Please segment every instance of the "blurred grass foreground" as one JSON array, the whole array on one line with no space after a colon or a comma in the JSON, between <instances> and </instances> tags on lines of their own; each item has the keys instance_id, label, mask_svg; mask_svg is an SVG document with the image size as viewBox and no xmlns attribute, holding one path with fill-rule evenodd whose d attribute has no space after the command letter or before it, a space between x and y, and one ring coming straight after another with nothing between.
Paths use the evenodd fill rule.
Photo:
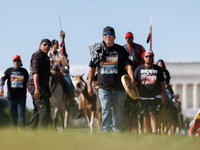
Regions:
<instances>
[{"instance_id":1,"label":"blurred grass foreground","mask_svg":"<svg viewBox=\"0 0 200 150\"><path fill-rule=\"evenodd\" d=\"M88 128L70 128L66 131L59 131L43 130L31 131L23 130L19 131L15 129L9 128L0 128L0 150L60 150L64 149L71 150L115 150L159 150L200 150L200 137L189 137L177 135L168 136L166 135L137 135L129 133L98 133L97 128L93 133L89 133Z\"/></svg>"}]
</instances>

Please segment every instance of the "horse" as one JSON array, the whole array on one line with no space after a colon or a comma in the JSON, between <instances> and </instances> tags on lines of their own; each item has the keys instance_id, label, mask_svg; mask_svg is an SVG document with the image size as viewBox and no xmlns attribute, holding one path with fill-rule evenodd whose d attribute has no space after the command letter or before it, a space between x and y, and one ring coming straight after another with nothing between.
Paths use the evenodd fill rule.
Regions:
<instances>
[{"instance_id":1,"label":"horse","mask_svg":"<svg viewBox=\"0 0 200 150\"><path fill-rule=\"evenodd\" d=\"M89 129L90 127L90 132L94 131L93 130L94 118L96 118L98 126L99 133L100 131L100 127L102 122L101 109L100 101L98 95L98 91L93 87L94 96L92 97L88 94L87 89L87 84L82 78L84 74L80 75L72 76L74 80L73 79L73 84L75 88L75 93L76 93L80 94L79 99L81 102L82 100L82 107L88 123Z\"/></svg>"},{"instance_id":2,"label":"horse","mask_svg":"<svg viewBox=\"0 0 200 150\"><path fill-rule=\"evenodd\" d=\"M181 103L182 102L178 101L179 97L179 94L174 94L173 104L175 109L176 115L174 119L174 120L173 124L174 128L176 134L179 134L179 132L182 133L182 129L184 128L184 120L183 122L184 118L183 120L184 117L182 113L181 112Z\"/></svg>"},{"instance_id":3,"label":"horse","mask_svg":"<svg viewBox=\"0 0 200 150\"><path fill-rule=\"evenodd\" d=\"M172 128L170 127L174 126L174 120L176 119L176 115L179 115L175 112L177 111L174 111L174 107L172 103L171 104L169 100L168 99L168 103L166 106L164 103L164 98L162 93L161 96L161 102L160 111L158 115L158 123L159 131L161 134L166 133L170 134L169 135L173 133Z\"/></svg>"},{"instance_id":4,"label":"horse","mask_svg":"<svg viewBox=\"0 0 200 150\"><path fill-rule=\"evenodd\" d=\"M126 131L130 131L130 132L138 134L139 132L139 121L138 114L139 116L138 109L139 109L138 106L138 101L136 100L134 100L127 95L125 102L124 111L124 126Z\"/></svg>"},{"instance_id":5,"label":"horse","mask_svg":"<svg viewBox=\"0 0 200 150\"><path fill-rule=\"evenodd\" d=\"M71 110L70 100L66 90L67 90L63 84L65 84L64 80L62 79L62 75L58 72L54 70L51 70L50 77L50 84L49 82L51 94L50 100L51 108L54 108L53 123L53 128L56 129L57 129L57 125L58 117L60 118L60 121L63 129L66 130L69 125L70 122ZM63 115L63 110L64 112L64 118Z\"/></svg>"}]
</instances>

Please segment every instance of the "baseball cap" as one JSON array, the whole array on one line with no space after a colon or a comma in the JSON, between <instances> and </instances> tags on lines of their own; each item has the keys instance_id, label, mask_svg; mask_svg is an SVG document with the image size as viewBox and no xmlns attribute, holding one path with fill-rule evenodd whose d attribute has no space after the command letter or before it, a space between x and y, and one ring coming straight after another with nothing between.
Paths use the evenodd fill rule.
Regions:
<instances>
[{"instance_id":1,"label":"baseball cap","mask_svg":"<svg viewBox=\"0 0 200 150\"><path fill-rule=\"evenodd\" d=\"M21 61L21 59L19 55L14 55L13 58L13 60L17 59Z\"/></svg>"},{"instance_id":2,"label":"baseball cap","mask_svg":"<svg viewBox=\"0 0 200 150\"><path fill-rule=\"evenodd\" d=\"M125 38L128 37L132 37L133 39L133 34L131 32L127 32L125 36Z\"/></svg>"},{"instance_id":3,"label":"baseball cap","mask_svg":"<svg viewBox=\"0 0 200 150\"><path fill-rule=\"evenodd\" d=\"M112 32L115 37L115 32L114 28L110 27L111 26L106 26L103 30L103 35L104 33L108 33Z\"/></svg>"},{"instance_id":4,"label":"baseball cap","mask_svg":"<svg viewBox=\"0 0 200 150\"><path fill-rule=\"evenodd\" d=\"M23 66L21 59L19 55L14 55L13 58L13 62L16 58L17 59L21 61L21 66Z\"/></svg>"},{"instance_id":5,"label":"baseball cap","mask_svg":"<svg viewBox=\"0 0 200 150\"><path fill-rule=\"evenodd\" d=\"M51 46L51 41L48 39L42 39L40 43L40 45L45 42L50 44Z\"/></svg>"}]
</instances>

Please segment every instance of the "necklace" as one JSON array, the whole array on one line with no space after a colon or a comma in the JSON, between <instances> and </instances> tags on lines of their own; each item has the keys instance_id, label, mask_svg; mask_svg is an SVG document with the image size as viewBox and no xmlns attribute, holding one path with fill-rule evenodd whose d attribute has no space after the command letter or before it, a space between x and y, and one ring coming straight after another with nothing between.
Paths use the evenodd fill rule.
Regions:
<instances>
[{"instance_id":1,"label":"necklace","mask_svg":"<svg viewBox=\"0 0 200 150\"><path fill-rule=\"evenodd\" d=\"M145 67L147 71L147 75L150 75L151 74L150 71L147 70L149 70L145 64ZM151 67L151 70L153 70L153 64Z\"/></svg>"}]
</instances>

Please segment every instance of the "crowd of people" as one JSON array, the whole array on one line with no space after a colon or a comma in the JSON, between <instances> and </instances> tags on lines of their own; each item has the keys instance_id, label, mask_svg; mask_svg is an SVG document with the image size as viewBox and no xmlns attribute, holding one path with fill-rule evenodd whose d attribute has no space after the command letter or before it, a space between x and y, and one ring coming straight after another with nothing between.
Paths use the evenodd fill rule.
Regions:
<instances>
[{"instance_id":1,"label":"crowd of people","mask_svg":"<svg viewBox=\"0 0 200 150\"><path fill-rule=\"evenodd\" d=\"M131 105L135 108L131 117L138 118L139 115L144 124L145 134L157 133L158 129L158 115L162 104L161 95L162 93L165 106L166 105L175 103L180 112L180 105L177 101L177 99L173 102L173 97L175 97L170 86L170 75L166 68L164 61L160 59L155 65L154 60L154 54L152 50L146 51L142 45L133 42L134 38L133 34L130 32L125 33L126 44L122 46L114 42L116 37L114 27L106 26L103 30L102 37L102 41L89 47L91 58L89 65L88 83L87 90L90 96L94 95L92 87L92 81L94 81L95 72L97 71L96 79L98 84L98 90L102 111L102 119L101 132L108 132L112 131L117 132L121 132L125 130L124 121L124 115L131 113L125 109ZM58 51L59 47L59 44L57 40L42 39L38 50L32 54L30 64L30 73L28 74L27 70L21 67L22 63L20 56L16 55L13 58L13 67L7 69L0 81L0 96L3 97L3 86L6 80L8 90L7 97L9 102L10 114L13 127L24 128L25 126L25 116L26 94L26 90L27 88L32 97L34 109L28 125L28 129L46 128L49 124L51 119L51 111L49 97L51 97L51 93L49 89L50 70L56 71L58 75L61 75L66 84L67 92L73 106L74 100L74 89L69 72L69 59ZM124 74L128 74L131 80L130 84L130 88L136 86L139 92L139 96L137 100L133 100L125 91L122 85L121 78ZM80 110L76 118L81 118L81 111ZM176 107L172 107L171 112L175 111ZM137 123L133 123L136 128L137 128ZM81 106L80 104L78 109L81 110Z\"/></svg>"}]
</instances>

